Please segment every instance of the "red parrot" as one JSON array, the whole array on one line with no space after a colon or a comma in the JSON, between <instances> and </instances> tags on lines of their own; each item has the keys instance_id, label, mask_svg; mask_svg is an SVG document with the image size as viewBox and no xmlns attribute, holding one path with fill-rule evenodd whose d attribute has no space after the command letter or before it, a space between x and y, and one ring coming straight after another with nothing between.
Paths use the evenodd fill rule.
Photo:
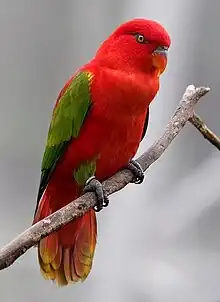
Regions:
<instances>
[{"instance_id":1,"label":"red parrot","mask_svg":"<svg viewBox=\"0 0 220 302\"><path fill-rule=\"evenodd\" d=\"M108 199L100 183L126 166L134 172L134 182L139 183L143 181L143 172L136 162L132 160L146 131L149 117L149 107L159 88L159 78L166 68L167 62L167 52L170 46L170 37L166 30L156 21L141 19L134 19L119 26L102 44L92 60L77 71L68 81L58 96L53 112L41 168L41 177L34 220L34 224L79 197L83 192L94 191L97 197L97 205L83 216L72 222L40 241L38 245L38 258L42 274L46 279L53 280L60 286L85 280L91 269L96 244L97 226L95 211L99 211L108 204Z\"/></svg>"}]
</instances>

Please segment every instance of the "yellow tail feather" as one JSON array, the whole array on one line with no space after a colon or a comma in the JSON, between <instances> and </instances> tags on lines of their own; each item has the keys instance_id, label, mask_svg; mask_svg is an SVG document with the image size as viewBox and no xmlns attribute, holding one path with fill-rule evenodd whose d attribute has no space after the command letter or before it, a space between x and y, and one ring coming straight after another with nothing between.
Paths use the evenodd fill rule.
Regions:
<instances>
[{"instance_id":1,"label":"yellow tail feather","mask_svg":"<svg viewBox=\"0 0 220 302\"><path fill-rule=\"evenodd\" d=\"M93 258L96 244L97 228L96 218L94 210L90 210L82 217L66 226L65 231L62 229L41 240L38 246L38 257L42 275L46 279L55 281L58 286L64 286L70 283L74 283L85 280L91 271Z\"/></svg>"}]
</instances>

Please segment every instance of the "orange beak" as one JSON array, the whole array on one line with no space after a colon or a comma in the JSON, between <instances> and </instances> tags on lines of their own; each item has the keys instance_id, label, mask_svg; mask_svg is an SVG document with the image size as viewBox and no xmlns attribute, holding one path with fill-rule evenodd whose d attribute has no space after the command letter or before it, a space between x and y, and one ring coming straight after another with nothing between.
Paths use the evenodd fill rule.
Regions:
<instances>
[{"instance_id":1,"label":"orange beak","mask_svg":"<svg viewBox=\"0 0 220 302\"><path fill-rule=\"evenodd\" d=\"M153 65L157 70L158 68L158 76L160 76L164 71L167 65L167 56L168 48L166 47L162 47L160 46L156 48L156 49L153 53L153 62L152 60Z\"/></svg>"}]
</instances>

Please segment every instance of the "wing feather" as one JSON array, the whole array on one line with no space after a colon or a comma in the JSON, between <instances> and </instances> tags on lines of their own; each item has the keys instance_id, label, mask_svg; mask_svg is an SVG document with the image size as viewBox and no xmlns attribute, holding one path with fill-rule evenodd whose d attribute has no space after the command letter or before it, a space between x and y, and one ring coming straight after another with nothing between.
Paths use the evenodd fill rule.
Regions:
<instances>
[{"instance_id":1,"label":"wing feather","mask_svg":"<svg viewBox=\"0 0 220 302\"><path fill-rule=\"evenodd\" d=\"M37 199L37 203L35 213L35 215L41 198L60 157L62 156L71 140L78 137L84 121L89 111L91 104L90 87L93 76L90 72L82 71L74 76L61 92L56 103L49 128L47 141L42 161L40 184Z\"/></svg>"}]
</instances>

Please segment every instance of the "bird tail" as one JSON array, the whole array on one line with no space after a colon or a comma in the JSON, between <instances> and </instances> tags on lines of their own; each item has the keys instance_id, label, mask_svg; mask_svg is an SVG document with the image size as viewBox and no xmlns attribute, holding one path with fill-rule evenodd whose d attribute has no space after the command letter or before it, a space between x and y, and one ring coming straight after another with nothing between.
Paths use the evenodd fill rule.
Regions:
<instances>
[{"instance_id":1,"label":"bird tail","mask_svg":"<svg viewBox=\"0 0 220 302\"><path fill-rule=\"evenodd\" d=\"M83 216L65 226L61 229L53 233L39 242L38 247L38 258L42 275L47 279L55 281L58 286L64 286L70 283L75 283L79 281L84 281L89 274L91 270L94 253L96 244L97 228L96 216L95 212L92 208ZM46 191L39 204L39 206L34 219L34 224L52 213L50 206L50 198Z\"/></svg>"}]
</instances>

